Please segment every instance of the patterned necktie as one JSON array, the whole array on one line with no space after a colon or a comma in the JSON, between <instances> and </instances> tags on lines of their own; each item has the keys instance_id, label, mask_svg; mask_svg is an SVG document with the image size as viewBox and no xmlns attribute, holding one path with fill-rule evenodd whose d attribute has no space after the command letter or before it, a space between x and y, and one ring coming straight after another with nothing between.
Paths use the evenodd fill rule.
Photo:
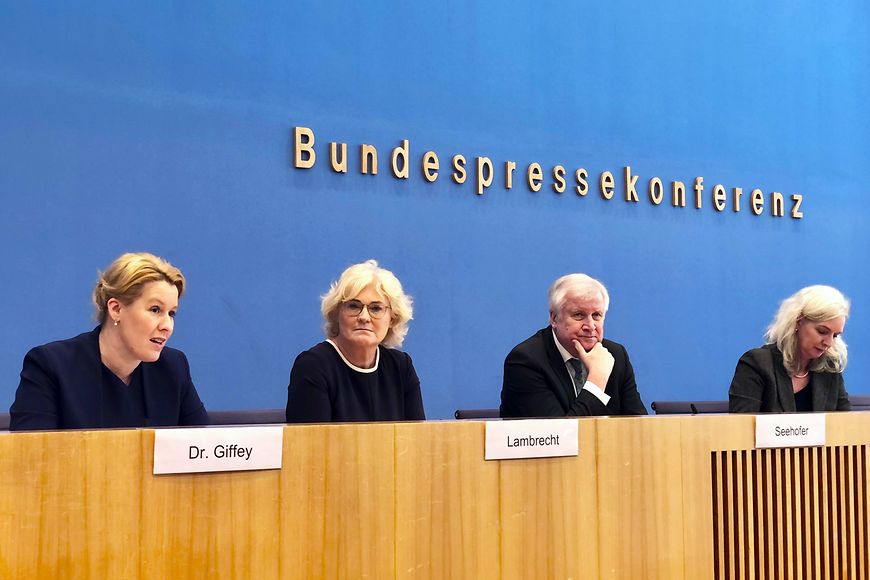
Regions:
<instances>
[{"instance_id":1,"label":"patterned necktie","mask_svg":"<svg viewBox=\"0 0 870 580\"><path fill-rule=\"evenodd\" d=\"M574 370L574 385L575 397L578 396L580 391L582 390L587 378L587 370L580 360L572 358L568 361Z\"/></svg>"}]
</instances>

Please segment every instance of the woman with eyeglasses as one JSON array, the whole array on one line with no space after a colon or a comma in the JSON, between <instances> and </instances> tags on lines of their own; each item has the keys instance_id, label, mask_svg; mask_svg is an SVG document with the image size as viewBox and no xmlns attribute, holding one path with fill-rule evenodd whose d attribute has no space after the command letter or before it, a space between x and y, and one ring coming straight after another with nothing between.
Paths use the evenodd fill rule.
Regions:
<instances>
[{"instance_id":1,"label":"woman with eyeglasses","mask_svg":"<svg viewBox=\"0 0 870 580\"><path fill-rule=\"evenodd\" d=\"M393 273L378 266L375 260L368 261L348 267L322 298L321 309L324 319L325 341L298 355L291 371L285 420L290 423L425 420L419 380L409 355L396 349L402 344L412 317L412 302Z\"/></svg>"}]
</instances>

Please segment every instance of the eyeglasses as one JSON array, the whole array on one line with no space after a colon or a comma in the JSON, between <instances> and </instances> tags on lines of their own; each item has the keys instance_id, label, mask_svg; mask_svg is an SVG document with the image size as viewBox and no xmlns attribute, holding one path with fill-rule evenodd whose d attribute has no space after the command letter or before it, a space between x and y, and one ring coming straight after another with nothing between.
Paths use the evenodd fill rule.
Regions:
<instances>
[{"instance_id":1,"label":"eyeglasses","mask_svg":"<svg viewBox=\"0 0 870 580\"><path fill-rule=\"evenodd\" d=\"M369 316L373 319L381 319L390 308L390 307L378 302L373 302L368 304L364 304L357 300L351 300L346 302L342 303L342 307L345 313L351 316L357 317L362 313L363 309L367 309Z\"/></svg>"}]
</instances>

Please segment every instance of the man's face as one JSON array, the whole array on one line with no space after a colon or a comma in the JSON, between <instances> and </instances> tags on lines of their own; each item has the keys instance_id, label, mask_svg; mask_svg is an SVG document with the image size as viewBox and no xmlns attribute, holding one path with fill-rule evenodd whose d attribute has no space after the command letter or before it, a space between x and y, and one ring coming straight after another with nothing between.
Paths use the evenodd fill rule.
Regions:
<instances>
[{"instance_id":1,"label":"man's face","mask_svg":"<svg viewBox=\"0 0 870 580\"><path fill-rule=\"evenodd\" d=\"M569 292L566 296L559 311L550 315L550 322L557 339L566 350L576 356L576 350L573 344L574 340L578 341L587 353L603 339L605 314L605 305L603 297L599 292L586 296L582 296Z\"/></svg>"}]
</instances>

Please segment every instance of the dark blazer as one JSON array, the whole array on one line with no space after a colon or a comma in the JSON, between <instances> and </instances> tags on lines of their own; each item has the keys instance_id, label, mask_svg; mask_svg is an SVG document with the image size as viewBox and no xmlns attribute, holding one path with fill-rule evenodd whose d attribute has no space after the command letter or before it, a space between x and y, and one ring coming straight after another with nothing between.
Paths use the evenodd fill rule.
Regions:
<instances>
[{"instance_id":1,"label":"dark blazer","mask_svg":"<svg viewBox=\"0 0 870 580\"><path fill-rule=\"evenodd\" d=\"M505 359L500 412L501 417L548 417L622 415L646 415L647 411L638 392L632 367L625 349L622 345L606 339L602 342L614 358L614 366L604 391L611 397L606 407L593 393L583 390L575 397L573 384L565 364L556 346L551 327L546 327L515 347Z\"/></svg>"},{"instance_id":2,"label":"dark blazer","mask_svg":"<svg viewBox=\"0 0 870 580\"><path fill-rule=\"evenodd\" d=\"M31 349L25 356L19 385L10 411L11 417L10 430L90 429L102 427L104 414L112 411L102 408L102 370L99 346L100 326L92 331L73 338L54 342ZM165 347L156 363L141 362L141 376L148 426L203 425L209 423L209 417L193 385L187 360L181 351Z\"/></svg>"},{"instance_id":3,"label":"dark blazer","mask_svg":"<svg viewBox=\"0 0 870 580\"><path fill-rule=\"evenodd\" d=\"M410 356L399 350L379 346L379 361L377 371L370 373L359 373L349 367L330 343L324 341L297 356L291 371L286 410L286 422L293 423L425 420L420 383Z\"/></svg>"},{"instance_id":4,"label":"dark blazer","mask_svg":"<svg viewBox=\"0 0 870 580\"><path fill-rule=\"evenodd\" d=\"M771 344L746 352L739 360L729 389L729 411L733 413L784 412L796 413L796 405L791 378L784 366L782 353L775 345ZM812 407L814 412L825 411L850 411L851 405L844 384L842 373L827 373L811 372L808 386L811 390Z\"/></svg>"}]
</instances>

